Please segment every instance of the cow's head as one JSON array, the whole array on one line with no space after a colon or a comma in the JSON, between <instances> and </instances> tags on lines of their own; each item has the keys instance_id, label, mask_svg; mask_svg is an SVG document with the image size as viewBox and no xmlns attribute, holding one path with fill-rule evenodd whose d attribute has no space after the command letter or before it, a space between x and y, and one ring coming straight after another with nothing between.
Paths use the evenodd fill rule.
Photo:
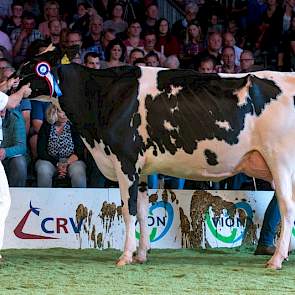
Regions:
<instances>
[{"instance_id":1,"label":"cow's head","mask_svg":"<svg viewBox=\"0 0 295 295\"><path fill-rule=\"evenodd\" d=\"M76 55L79 49L78 47L72 47L61 50L56 48L50 45L45 51L30 60L23 63L19 68L15 75L20 78L20 83L19 87L28 83L30 83L32 91L30 98L34 99L36 98L40 100L50 100L51 97L59 95L57 84L52 73L53 68L61 64L69 63L72 58Z\"/></svg>"}]
</instances>

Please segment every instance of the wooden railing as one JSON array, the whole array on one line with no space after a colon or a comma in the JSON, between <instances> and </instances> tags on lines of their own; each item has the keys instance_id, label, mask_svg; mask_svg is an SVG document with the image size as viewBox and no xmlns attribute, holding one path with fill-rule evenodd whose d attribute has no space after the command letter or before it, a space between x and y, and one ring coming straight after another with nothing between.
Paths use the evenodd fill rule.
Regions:
<instances>
[{"instance_id":1,"label":"wooden railing","mask_svg":"<svg viewBox=\"0 0 295 295\"><path fill-rule=\"evenodd\" d=\"M171 26L176 21L184 17L184 11L172 0L158 0L159 9L159 13L160 17L164 17L167 18Z\"/></svg>"}]
</instances>

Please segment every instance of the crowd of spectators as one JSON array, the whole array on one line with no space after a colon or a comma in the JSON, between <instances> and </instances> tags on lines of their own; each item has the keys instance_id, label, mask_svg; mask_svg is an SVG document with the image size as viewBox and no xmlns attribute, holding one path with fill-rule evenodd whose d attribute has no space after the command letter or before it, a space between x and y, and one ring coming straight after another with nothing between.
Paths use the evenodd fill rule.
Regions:
<instances>
[{"instance_id":1,"label":"crowd of spectators","mask_svg":"<svg viewBox=\"0 0 295 295\"><path fill-rule=\"evenodd\" d=\"M167 16L160 16L157 0L132 0L119 2L114 0L95 0L82 2L78 0L49 1L41 0L1 0L0 5L0 91L6 91L17 86L17 80L9 78L24 61L43 51L50 43L59 49L75 45L79 46L79 52L70 61L95 69L114 67L128 64L142 66L194 69L203 73L223 72L228 73L248 72L264 69L283 71L292 71L295 67L295 0L286 0L282 2L278 0L219 1L207 0L174 0L174 4L179 6L184 12L184 17L171 24ZM78 187L115 185L105 179L95 167L94 161L88 153L82 150L78 137L65 115L47 103L35 101L25 101L14 111L5 111L0 114L0 157L7 172L9 182L11 186L23 186L28 183L27 169L29 176L38 178L35 183L39 186L52 186L52 179L70 179L72 186ZM187 181L187 187L195 188L196 184ZM12 139L6 139L7 135L3 136L9 130ZM232 188L231 181L226 183L225 187ZM10 177L12 171L18 177Z\"/></svg>"}]
</instances>

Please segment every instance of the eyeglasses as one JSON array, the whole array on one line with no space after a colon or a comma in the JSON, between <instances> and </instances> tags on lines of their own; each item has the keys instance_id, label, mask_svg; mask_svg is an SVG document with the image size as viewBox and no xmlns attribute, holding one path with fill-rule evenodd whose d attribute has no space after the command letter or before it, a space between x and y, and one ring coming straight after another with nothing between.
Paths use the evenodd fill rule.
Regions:
<instances>
[{"instance_id":1,"label":"eyeglasses","mask_svg":"<svg viewBox=\"0 0 295 295\"><path fill-rule=\"evenodd\" d=\"M240 59L240 62L245 61L253 61L255 59Z\"/></svg>"}]
</instances>

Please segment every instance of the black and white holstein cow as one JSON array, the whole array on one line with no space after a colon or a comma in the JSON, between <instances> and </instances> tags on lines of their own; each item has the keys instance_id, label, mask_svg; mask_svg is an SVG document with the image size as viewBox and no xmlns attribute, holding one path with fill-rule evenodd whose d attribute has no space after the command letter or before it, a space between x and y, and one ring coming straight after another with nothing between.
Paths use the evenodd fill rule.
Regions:
<instances>
[{"instance_id":1,"label":"black and white holstein cow","mask_svg":"<svg viewBox=\"0 0 295 295\"><path fill-rule=\"evenodd\" d=\"M240 75L218 74L199 74L191 70L170 70L158 68L121 67L102 70L94 70L73 64L56 67L54 73L63 95L59 98L61 107L79 131L87 147L92 154L99 168L106 177L119 182L126 232L124 251L116 265L121 266L135 261L144 263L149 243L147 228L147 215L148 199L146 195L146 186L141 185L140 176L158 173L195 180L213 180L218 181L241 172L253 177L269 181L275 187L282 217L282 228L276 251L267 264L268 268L280 269L284 259L288 258L288 250L295 213L294 195L295 191L295 98L295 75L291 73L283 73L266 71ZM137 256L131 256L136 249L135 228L136 213L140 224L141 235Z\"/></svg>"}]
</instances>

